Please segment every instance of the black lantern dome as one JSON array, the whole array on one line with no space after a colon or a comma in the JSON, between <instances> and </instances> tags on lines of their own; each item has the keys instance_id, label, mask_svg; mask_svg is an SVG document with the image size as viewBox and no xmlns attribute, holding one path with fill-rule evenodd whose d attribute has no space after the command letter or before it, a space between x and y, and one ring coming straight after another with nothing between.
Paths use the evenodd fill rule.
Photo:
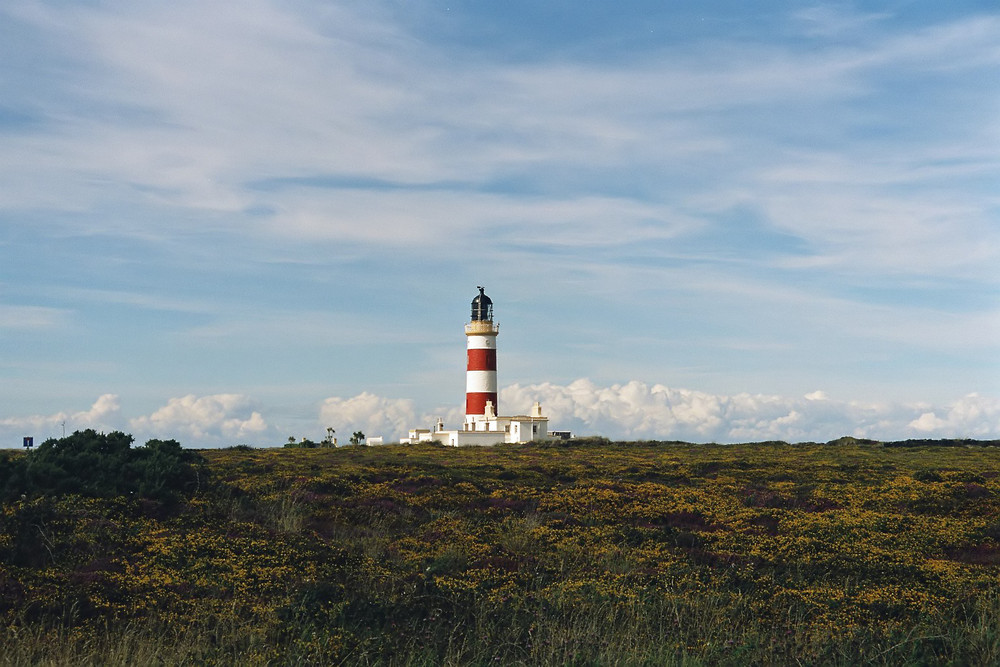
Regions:
<instances>
[{"instance_id":1,"label":"black lantern dome","mask_svg":"<svg viewBox=\"0 0 1000 667\"><path fill-rule=\"evenodd\" d=\"M478 286L480 293L472 302L471 307L471 317L472 321L487 321L492 322L493 318L493 304L491 299L485 295L484 287Z\"/></svg>"}]
</instances>

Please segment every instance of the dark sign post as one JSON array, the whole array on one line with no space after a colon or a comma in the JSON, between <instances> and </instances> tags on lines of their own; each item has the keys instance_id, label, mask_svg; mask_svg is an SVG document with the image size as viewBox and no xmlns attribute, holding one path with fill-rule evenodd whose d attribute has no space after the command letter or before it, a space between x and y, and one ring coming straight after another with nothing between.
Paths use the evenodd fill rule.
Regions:
<instances>
[{"instance_id":1,"label":"dark sign post","mask_svg":"<svg viewBox=\"0 0 1000 667\"><path fill-rule=\"evenodd\" d=\"M33 446L33 437L24 437L23 440L23 447L26 448L32 448Z\"/></svg>"}]
</instances>

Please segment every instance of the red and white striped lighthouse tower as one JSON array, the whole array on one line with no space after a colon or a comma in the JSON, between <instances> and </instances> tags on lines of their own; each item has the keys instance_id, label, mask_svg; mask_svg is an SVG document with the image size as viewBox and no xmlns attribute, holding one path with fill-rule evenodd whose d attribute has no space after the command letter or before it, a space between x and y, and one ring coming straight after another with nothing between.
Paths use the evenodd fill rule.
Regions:
<instances>
[{"instance_id":1,"label":"red and white striped lighthouse tower","mask_svg":"<svg viewBox=\"0 0 1000 667\"><path fill-rule=\"evenodd\" d=\"M466 418L467 423L495 417L498 412L496 341L498 328L493 321L493 307L491 299L485 295L484 287L478 286L480 294L472 301L471 321L466 326L468 360L467 369ZM491 403L491 409L488 414L487 402Z\"/></svg>"}]
</instances>

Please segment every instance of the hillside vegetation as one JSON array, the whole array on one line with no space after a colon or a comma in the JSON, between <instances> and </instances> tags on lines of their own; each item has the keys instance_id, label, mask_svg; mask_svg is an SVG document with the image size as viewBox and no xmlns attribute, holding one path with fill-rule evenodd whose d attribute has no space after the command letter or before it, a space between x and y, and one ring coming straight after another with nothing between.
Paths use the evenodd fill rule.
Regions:
<instances>
[{"instance_id":1,"label":"hillside vegetation","mask_svg":"<svg viewBox=\"0 0 1000 667\"><path fill-rule=\"evenodd\" d=\"M1000 448L843 440L824 445L772 443L726 446L594 441L455 449L431 445L327 449L213 450L194 453L157 440L138 448L121 447L122 434L89 435L72 443L53 441L29 454L0 455L0 480L5 492L0 525L0 664L283 664L494 665L989 664L1000 660ZM119 443L99 454L101 437Z\"/></svg>"}]
</instances>

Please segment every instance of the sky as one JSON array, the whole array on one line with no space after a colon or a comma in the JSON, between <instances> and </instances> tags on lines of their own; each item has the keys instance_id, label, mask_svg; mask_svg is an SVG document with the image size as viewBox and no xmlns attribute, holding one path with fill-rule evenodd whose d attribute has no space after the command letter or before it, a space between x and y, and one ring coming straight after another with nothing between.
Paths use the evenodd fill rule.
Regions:
<instances>
[{"instance_id":1,"label":"sky","mask_svg":"<svg viewBox=\"0 0 1000 667\"><path fill-rule=\"evenodd\" d=\"M391 441L442 416L451 428L463 421L468 307L482 284L496 305L501 414L523 414L538 399L554 428L618 439L677 439L697 442L824 441L847 435L874 438L1000 438L1000 14L995 2L757 2L397 0L42 1L0 4L0 447L88 428L179 440L185 446L280 445L290 437L320 439L333 427L343 442L356 430Z\"/></svg>"}]
</instances>

